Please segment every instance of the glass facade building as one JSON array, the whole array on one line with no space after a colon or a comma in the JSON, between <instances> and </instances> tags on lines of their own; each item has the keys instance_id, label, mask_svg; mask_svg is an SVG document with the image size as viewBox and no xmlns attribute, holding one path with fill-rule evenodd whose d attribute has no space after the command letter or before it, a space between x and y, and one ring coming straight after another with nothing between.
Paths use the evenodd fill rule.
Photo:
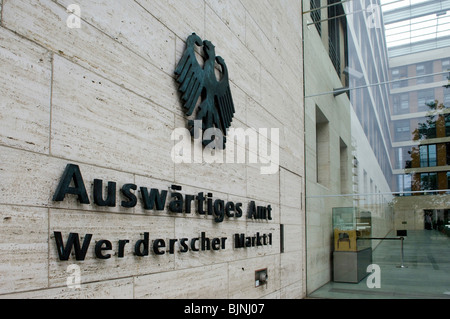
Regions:
<instances>
[{"instance_id":1,"label":"glass facade building","mask_svg":"<svg viewBox=\"0 0 450 319\"><path fill-rule=\"evenodd\" d=\"M307 251L307 292L310 296L335 298L348 297L442 297L448 295L450 286L448 246L450 242L450 163L449 159L450 149L449 123L450 119L450 1L379 0L325 1L304 1L305 107L306 147L306 215ZM371 259L355 265L357 270L373 265L379 266L380 287L375 288L368 283L377 272L367 268L368 279L360 280L357 286L340 281L342 266L352 271L350 254L345 265L332 243L344 239L336 237L336 229L344 231L332 223L332 212L345 207L371 213ZM361 227L356 223L355 228L358 240L363 240ZM308 63L315 59L322 59L320 64ZM424 271L430 276L418 276Z\"/></svg>"}]
</instances>

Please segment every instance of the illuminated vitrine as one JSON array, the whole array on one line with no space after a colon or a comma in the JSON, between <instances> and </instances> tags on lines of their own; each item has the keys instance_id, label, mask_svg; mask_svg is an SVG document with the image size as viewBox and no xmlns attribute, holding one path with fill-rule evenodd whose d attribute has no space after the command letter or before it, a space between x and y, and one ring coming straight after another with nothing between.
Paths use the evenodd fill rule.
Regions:
<instances>
[{"instance_id":1,"label":"illuminated vitrine","mask_svg":"<svg viewBox=\"0 0 450 319\"><path fill-rule=\"evenodd\" d=\"M372 261L371 237L372 231L372 224L371 213L368 211L364 211L354 207L337 207L332 210L334 245L333 259L334 269L334 281L341 282L347 282L356 283L362 280L367 274L366 270L368 265L370 265Z\"/></svg>"},{"instance_id":2,"label":"illuminated vitrine","mask_svg":"<svg viewBox=\"0 0 450 319\"><path fill-rule=\"evenodd\" d=\"M372 225L371 212L367 211L363 211L354 207L337 207L333 209L332 216L333 220L334 242L334 251L359 251L371 247L371 241L364 238L370 238L372 233Z\"/></svg>"}]
</instances>

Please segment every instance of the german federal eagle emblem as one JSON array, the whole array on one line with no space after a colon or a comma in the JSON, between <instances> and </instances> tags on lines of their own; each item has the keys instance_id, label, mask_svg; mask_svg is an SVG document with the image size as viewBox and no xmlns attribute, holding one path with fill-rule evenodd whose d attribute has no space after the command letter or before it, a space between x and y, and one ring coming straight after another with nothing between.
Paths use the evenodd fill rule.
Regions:
<instances>
[{"instance_id":1,"label":"german federal eagle emblem","mask_svg":"<svg viewBox=\"0 0 450 319\"><path fill-rule=\"evenodd\" d=\"M209 41L204 41L194 33L187 38L186 45L186 49L175 71L181 94L184 108L188 117L194 114L195 120L201 121L203 133L209 129L220 130L223 138L223 142L218 144L219 148L224 149L226 141L226 133L231 124L235 110L230 88L228 74L228 70L223 58L219 56L215 57L215 46ZM203 47L204 57L204 64L203 68L198 61L195 54L195 46ZM221 69L221 79L217 80L215 72L216 60ZM192 136L198 133L194 131L194 121L189 119L188 124ZM207 140L203 139L203 145L209 145L216 137L214 133L214 138ZM194 113L199 98L201 98L200 103L197 109L197 113Z\"/></svg>"}]
</instances>

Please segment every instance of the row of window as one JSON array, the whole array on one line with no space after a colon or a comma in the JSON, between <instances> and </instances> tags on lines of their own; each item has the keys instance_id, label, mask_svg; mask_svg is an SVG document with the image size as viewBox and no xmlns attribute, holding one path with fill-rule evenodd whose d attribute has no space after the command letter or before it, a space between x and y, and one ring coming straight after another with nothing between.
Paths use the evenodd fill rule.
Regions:
<instances>
[{"instance_id":1,"label":"row of window","mask_svg":"<svg viewBox=\"0 0 450 319\"><path fill-rule=\"evenodd\" d=\"M395 167L398 169L405 169L417 167L437 167L440 161L441 165L450 165L450 142L443 144L439 144L441 148L438 155L438 145L434 144L422 145L418 147L400 147L396 149L396 163ZM412 164L413 153L418 153L419 163L414 165ZM440 160L438 160L438 156L441 156Z\"/></svg>"},{"instance_id":2,"label":"row of window","mask_svg":"<svg viewBox=\"0 0 450 319\"><path fill-rule=\"evenodd\" d=\"M446 175L441 175L435 172L430 173L424 173L418 174L417 181L415 181L411 174L397 175L398 192L405 196L412 195L410 193L413 189L413 183L416 186L414 191L418 191L441 190L438 186L440 184L446 184L447 190L447 194L450 189L450 172L446 172ZM447 179L443 183L439 183L440 176ZM423 194L435 194L438 192L426 192ZM421 189L417 189L418 186Z\"/></svg>"},{"instance_id":3,"label":"row of window","mask_svg":"<svg viewBox=\"0 0 450 319\"><path fill-rule=\"evenodd\" d=\"M411 120L400 120L394 122L394 138L396 142L414 140L420 140L433 138L440 137L450 137L450 114L444 114L444 121L441 125L440 129L445 130L445 136L438 136L437 129L438 117L433 117L427 118L423 121L417 125L411 126ZM445 124L445 128L441 126ZM443 131L440 135L444 134Z\"/></svg>"},{"instance_id":4,"label":"row of window","mask_svg":"<svg viewBox=\"0 0 450 319\"><path fill-rule=\"evenodd\" d=\"M417 77L415 80L415 84L421 84L433 82L433 76L427 76L427 75L446 71L450 69L450 59L442 59L440 64L440 68L438 67L433 71L433 61L421 63L415 65L415 74L408 74L408 66L404 66L392 69L391 70L391 78L394 82L391 83L391 88L397 88L404 87L408 86L408 80L400 80L412 77ZM444 73L442 76L442 80L447 80L448 74Z\"/></svg>"},{"instance_id":5,"label":"row of window","mask_svg":"<svg viewBox=\"0 0 450 319\"><path fill-rule=\"evenodd\" d=\"M437 145L434 144L430 145L423 145L419 147L420 165L420 167L433 167L437 166L437 155L436 146Z\"/></svg>"},{"instance_id":6,"label":"row of window","mask_svg":"<svg viewBox=\"0 0 450 319\"><path fill-rule=\"evenodd\" d=\"M414 100L410 92L404 93L396 94L392 96L393 104L393 114L395 115L404 114L409 114L411 111L422 112L431 110L442 104L444 108L450 108L450 90L444 90L443 101L436 100L436 95L434 89L426 89L424 90L417 91L417 109L413 110ZM439 90L443 90L440 87Z\"/></svg>"}]
</instances>

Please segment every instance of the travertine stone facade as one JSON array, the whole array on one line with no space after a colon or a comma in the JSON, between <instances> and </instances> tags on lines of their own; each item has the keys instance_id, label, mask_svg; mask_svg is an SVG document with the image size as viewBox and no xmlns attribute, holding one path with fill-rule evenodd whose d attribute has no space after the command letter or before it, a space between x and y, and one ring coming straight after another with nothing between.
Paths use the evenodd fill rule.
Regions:
<instances>
[{"instance_id":1,"label":"travertine stone facade","mask_svg":"<svg viewBox=\"0 0 450 319\"><path fill-rule=\"evenodd\" d=\"M0 298L301 298L305 296L304 152L301 0L270 1L266 0L171 0L75 1L80 9L80 28L69 28L67 7L75 2L71 0L2 0L0 28L0 181ZM175 164L171 157L173 129L187 125L173 72L185 48L185 39L193 32L211 41L228 65L236 113L231 127L253 128L279 128L280 166L276 174L262 175L259 170L263 163L205 164ZM272 207L272 220L253 220L247 218L245 209L243 218L227 218L220 224L208 215L170 213L166 207L164 211L145 210L140 199L133 208L97 206L92 199L94 179L117 182L117 203L124 199L119 187L128 184L166 190L173 184L181 186L183 194L213 193L213 198L242 203L244 208L251 202ZM151 240L200 237L202 231L210 238L227 237L226 249L156 255L152 252L143 258L132 254L134 246L147 231ZM54 202L53 196L68 163L79 165L91 204L81 204L74 195L67 195L64 201ZM79 233L81 244L86 233L93 236L84 261L77 261L73 255L65 262L58 258L54 231L61 232L65 246L70 233ZM272 233L273 244L246 248L234 248L234 233L250 235ZM96 259L95 244L104 239L112 241L111 259ZM79 265L81 288L67 286L69 265ZM268 268L268 284L255 288L255 269ZM123 259L118 257L118 240L129 240Z\"/></svg>"}]
</instances>

